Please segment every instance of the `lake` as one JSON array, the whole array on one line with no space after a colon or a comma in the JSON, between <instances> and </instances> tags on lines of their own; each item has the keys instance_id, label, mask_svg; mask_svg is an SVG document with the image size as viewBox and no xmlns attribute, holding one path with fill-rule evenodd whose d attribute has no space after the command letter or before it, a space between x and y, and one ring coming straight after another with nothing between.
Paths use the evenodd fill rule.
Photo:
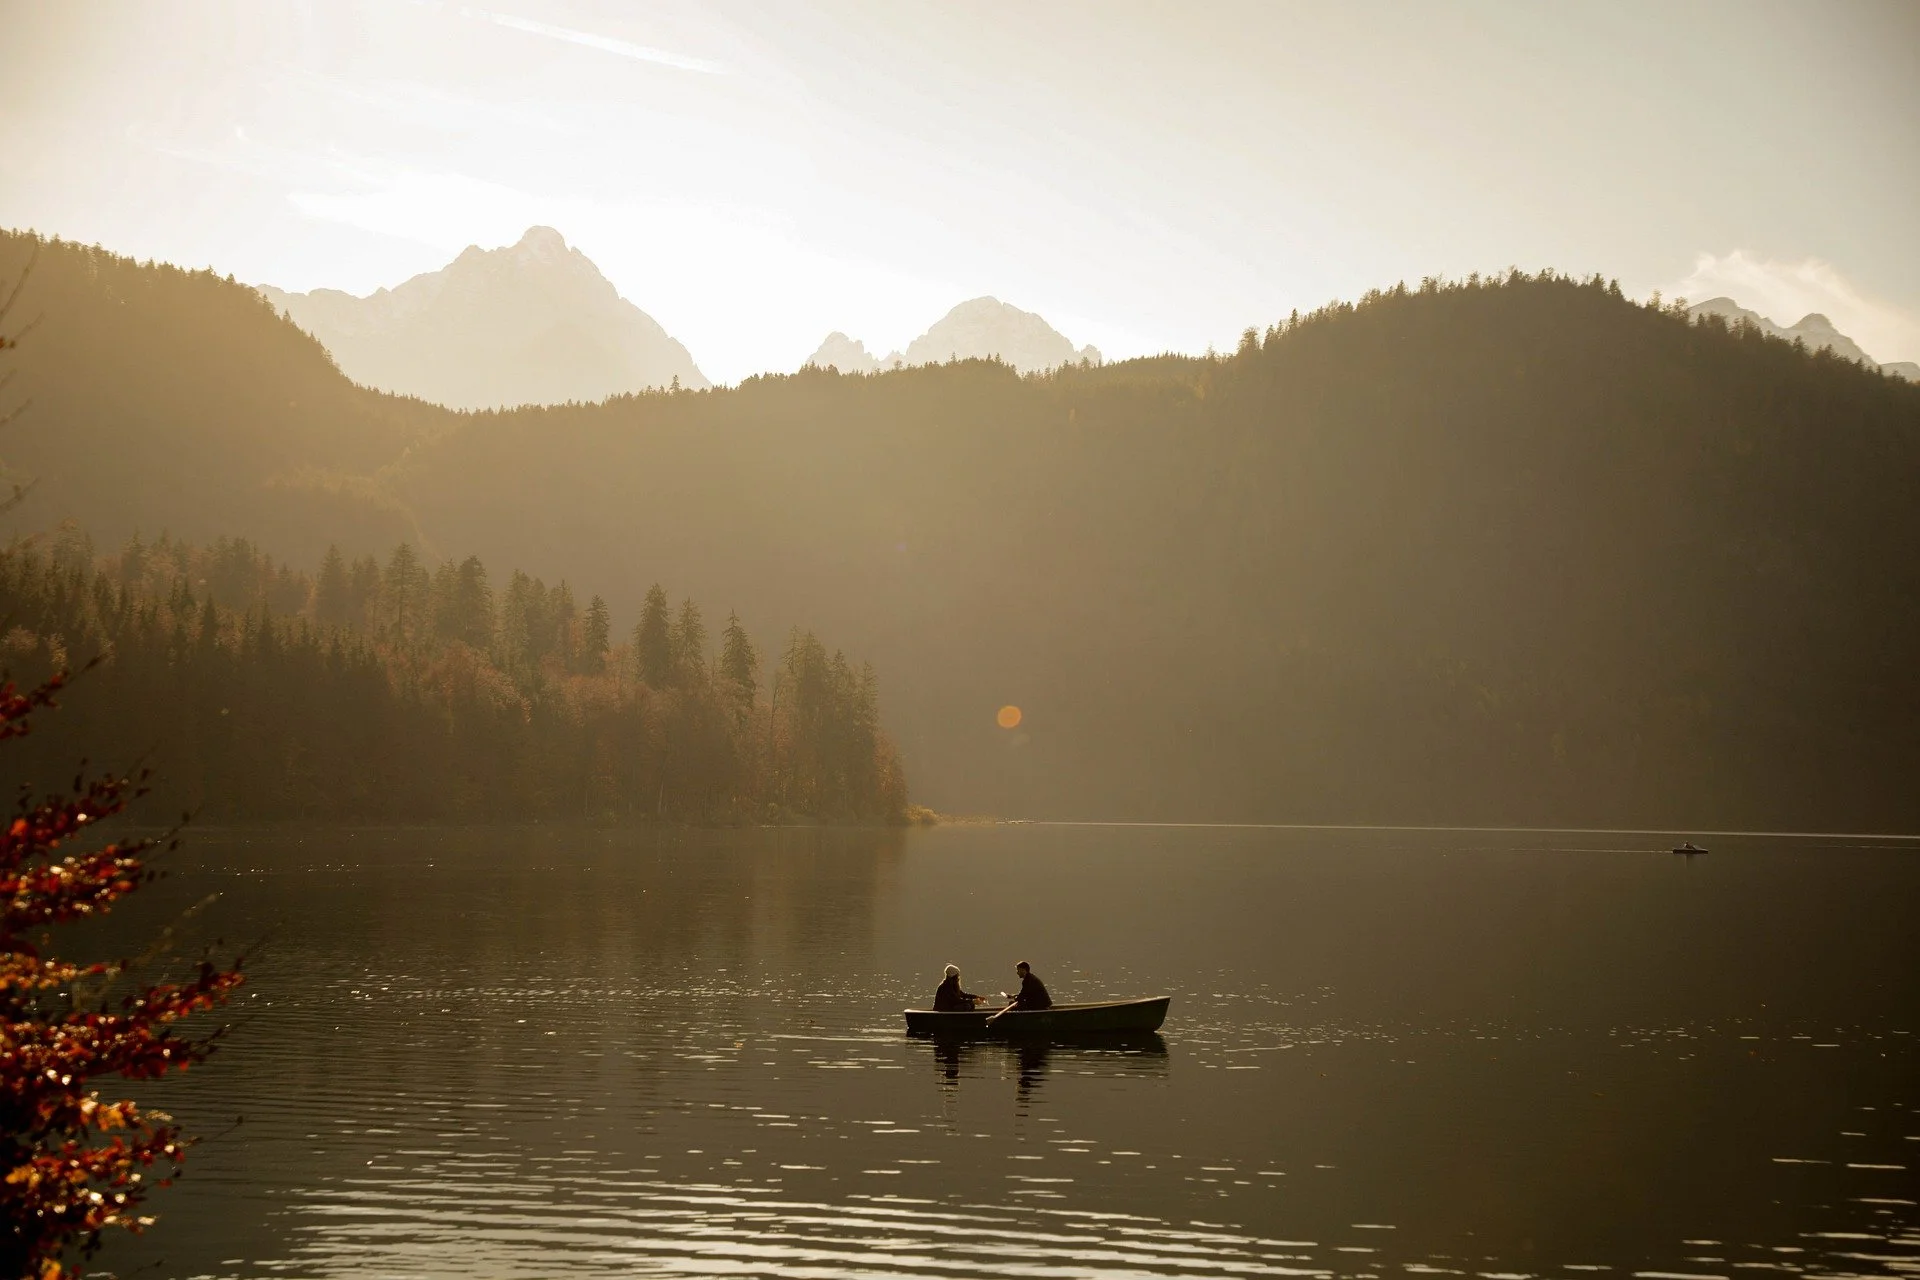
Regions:
<instances>
[{"instance_id":1,"label":"lake","mask_svg":"<svg viewBox=\"0 0 1920 1280\"><path fill-rule=\"evenodd\" d=\"M1667 835L1015 825L916 831L196 831L164 881L131 900L99 946L125 946L212 894L182 933L258 945L230 1041L206 1068L137 1092L206 1136L145 1239L113 1241L100 1265L120 1276L554 1277L583 1275L1318 1276L1626 1277L1920 1275L1920 847L1895 840L1712 836L1706 858L1673 857ZM940 1044L906 1038L899 1010L926 1003L949 961L975 992L1004 990L1025 958L1062 1001L1170 993L1172 1012L1159 1038L1116 1046Z\"/></svg>"}]
</instances>

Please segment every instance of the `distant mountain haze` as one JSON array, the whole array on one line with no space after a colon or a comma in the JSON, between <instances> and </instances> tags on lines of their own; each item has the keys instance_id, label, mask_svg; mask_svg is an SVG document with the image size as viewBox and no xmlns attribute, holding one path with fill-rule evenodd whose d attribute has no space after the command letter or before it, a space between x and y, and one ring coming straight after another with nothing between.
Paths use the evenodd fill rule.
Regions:
<instances>
[{"instance_id":1,"label":"distant mountain haze","mask_svg":"<svg viewBox=\"0 0 1920 1280\"><path fill-rule=\"evenodd\" d=\"M1716 315L1733 324L1749 323L1765 333L1791 341L1800 340L1812 351L1830 350L1844 358L1911 381L1920 381L1920 365L1913 362L1880 363L1866 353L1849 337L1838 330L1826 315L1811 312L1791 327L1782 326L1755 312L1739 306L1732 298L1721 296L1690 306L1689 315Z\"/></svg>"},{"instance_id":2,"label":"distant mountain haze","mask_svg":"<svg viewBox=\"0 0 1920 1280\"><path fill-rule=\"evenodd\" d=\"M261 294L322 342L347 375L359 383L455 408L480 409L599 400L674 382L694 390L710 385L683 346L637 306L621 297L590 260L552 228L534 226L514 245L488 251L471 245L446 267L361 298L327 288L300 295L261 285Z\"/></svg>"},{"instance_id":3,"label":"distant mountain haze","mask_svg":"<svg viewBox=\"0 0 1920 1280\"><path fill-rule=\"evenodd\" d=\"M0 442L11 476L40 486L6 521L15 531L79 519L107 549L133 534L245 535L310 572L332 541L354 555L412 540L431 563L471 554L606 598L623 630L652 582L741 620L771 654L794 622L875 663L884 715L919 801L943 810L1039 817L1920 831L1920 665L1920 388L1746 327L1637 304L1602 283L1540 277L1379 293L1271 329L1230 357L1162 357L1020 377L1009 366L969 359L855 377L816 369L750 378L735 388L471 416L353 386L315 343L244 285L44 242L17 314L44 319L6 359L30 408ZM0 234L0 279L15 276L35 242Z\"/></svg>"},{"instance_id":4,"label":"distant mountain haze","mask_svg":"<svg viewBox=\"0 0 1920 1280\"><path fill-rule=\"evenodd\" d=\"M877 360L863 344L838 331L829 335L805 364L824 369L833 368L850 373L941 363L956 359L998 359L1023 373L1044 371L1075 363L1101 364L1101 353L1091 345L1077 348L1041 317L988 296L961 302L902 351Z\"/></svg>"},{"instance_id":5,"label":"distant mountain haze","mask_svg":"<svg viewBox=\"0 0 1920 1280\"><path fill-rule=\"evenodd\" d=\"M817 350L804 362L803 367L809 366L852 374L876 373L881 367L880 361L867 350L864 343L850 338L844 333L836 331L828 335Z\"/></svg>"}]
</instances>

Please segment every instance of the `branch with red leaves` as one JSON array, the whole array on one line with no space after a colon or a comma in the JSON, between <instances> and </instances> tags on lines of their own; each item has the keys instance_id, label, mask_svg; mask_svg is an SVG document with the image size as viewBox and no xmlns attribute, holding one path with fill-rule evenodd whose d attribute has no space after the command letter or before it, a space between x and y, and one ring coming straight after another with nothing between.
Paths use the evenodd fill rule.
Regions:
<instances>
[{"instance_id":1,"label":"branch with red leaves","mask_svg":"<svg viewBox=\"0 0 1920 1280\"><path fill-rule=\"evenodd\" d=\"M55 697L67 684L67 673L61 671L44 683L23 693L11 679L0 684L0 739L22 736L30 731L30 714L37 709L56 706Z\"/></svg>"},{"instance_id":2,"label":"branch with red leaves","mask_svg":"<svg viewBox=\"0 0 1920 1280\"><path fill-rule=\"evenodd\" d=\"M148 986L123 997L116 1006L85 1007L81 987L125 975L125 962L83 964L42 956L25 932L97 915L153 877L145 862L156 848L173 848L174 838L117 840L95 849L69 853L61 847L103 819L119 814L144 792L143 779L109 775L91 780L76 779L69 793L26 802L0 835L0 1275L62 1280L80 1275L70 1257L89 1252L109 1227L138 1231L153 1221L136 1212L152 1185L166 1185L179 1170L188 1142L165 1113L144 1111L131 1101L104 1101L88 1082L105 1075L148 1080L205 1060L222 1033L184 1037L173 1024L225 1003L244 980L238 969L222 970L203 960L189 981ZM9 681L0 684L0 740L28 733L34 712L52 707L69 678L63 674L24 692Z\"/></svg>"}]
</instances>

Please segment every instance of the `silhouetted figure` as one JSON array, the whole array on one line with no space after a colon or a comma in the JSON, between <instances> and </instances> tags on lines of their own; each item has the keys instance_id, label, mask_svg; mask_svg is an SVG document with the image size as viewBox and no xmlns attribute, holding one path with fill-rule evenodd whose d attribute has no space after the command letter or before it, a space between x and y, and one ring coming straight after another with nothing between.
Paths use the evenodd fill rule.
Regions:
<instances>
[{"instance_id":1,"label":"silhouetted figure","mask_svg":"<svg viewBox=\"0 0 1920 1280\"><path fill-rule=\"evenodd\" d=\"M1017 964L1016 970L1021 982L1020 990L1008 1008L1017 1010L1043 1010L1052 1007L1052 1000L1044 984L1032 971L1028 963L1023 961Z\"/></svg>"},{"instance_id":2,"label":"silhouetted figure","mask_svg":"<svg viewBox=\"0 0 1920 1280\"><path fill-rule=\"evenodd\" d=\"M965 992L960 987L960 970L955 965L947 965L944 979L936 991L932 1008L939 1012L972 1011L984 998Z\"/></svg>"}]
</instances>

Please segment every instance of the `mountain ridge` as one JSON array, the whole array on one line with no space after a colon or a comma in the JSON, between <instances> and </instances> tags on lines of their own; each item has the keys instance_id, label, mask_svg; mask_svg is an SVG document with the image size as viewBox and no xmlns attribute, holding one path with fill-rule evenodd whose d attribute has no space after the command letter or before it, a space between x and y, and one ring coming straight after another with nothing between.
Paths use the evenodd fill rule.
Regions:
<instances>
[{"instance_id":1,"label":"mountain ridge","mask_svg":"<svg viewBox=\"0 0 1920 1280\"><path fill-rule=\"evenodd\" d=\"M1023 378L1006 363L960 360L849 378L813 368L712 391L467 415L351 385L316 343L243 285L42 241L20 313L47 317L7 358L32 409L5 441L7 460L40 485L9 525L78 519L109 547L133 534L247 535L299 565L315 565L328 545L385 556L405 537L435 560L472 555L571 580L630 618L650 581L666 581L765 636L790 623L834 637L887 675L888 721L923 801L941 809L1039 817L1834 830L1918 830L1920 586L1920 389L1759 331L1634 303L1603 284L1548 276L1382 291L1280 324L1216 359L1168 356ZM0 280L14 275L34 244L0 234ZM1016 732L995 723L1005 705L1024 711Z\"/></svg>"},{"instance_id":2,"label":"mountain ridge","mask_svg":"<svg viewBox=\"0 0 1920 1280\"><path fill-rule=\"evenodd\" d=\"M1037 313L1028 312L987 295L958 303L901 351L893 351L883 358L874 357L862 343L839 331L832 332L804 365L862 373L963 359L998 359L1023 373L1040 372L1078 363L1101 364L1104 357L1091 345L1077 348Z\"/></svg>"},{"instance_id":3,"label":"mountain ridge","mask_svg":"<svg viewBox=\"0 0 1920 1280\"><path fill-rule=\"evenodd\" d=\"M1816 312L1807 314L1792 326L1783 326L1756 312L1741 306L1731 297L1719 296L1687 307L1689 316L1716 316L1730 324L1750 324L1763 333L1789 341L1802 341L1809 351L1829 350L1846 359L1910 381L1920 381L1920 364L1910 361L1882 363L1870 356L1850 337L1840 332L1826 315Z\"/></svg>"},{"instance_id":4,"label":"mountain ridge","mask_svg":"<svg viewBox=\"0 0 1920 1280\"><path fill-rule=\"evenodd\" d=\"M261 295L325 345L345 374L364 385L460 409L510 408L518 405L588 401L676 383L697 390L711 385L682 344L642 310L624 298L585 255L551 227L535 226L513 245L490 250L470 245L445 266L361 297L329 288L294 294L266 285L256 286Z\"/></svg>"}]
</instances>

